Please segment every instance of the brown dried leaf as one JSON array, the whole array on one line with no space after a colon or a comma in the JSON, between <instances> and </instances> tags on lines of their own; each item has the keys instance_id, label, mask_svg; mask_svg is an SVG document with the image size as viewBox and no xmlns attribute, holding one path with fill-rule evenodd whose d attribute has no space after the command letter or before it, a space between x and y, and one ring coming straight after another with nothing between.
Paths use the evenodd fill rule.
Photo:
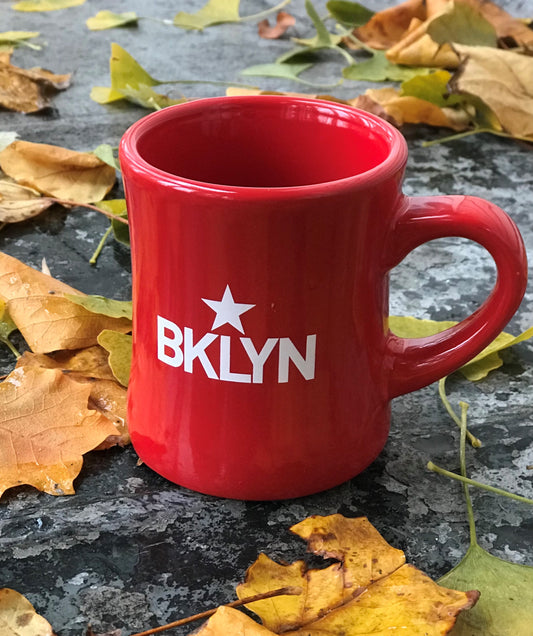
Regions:
<instances>
[{"instance_id":1,"label":"brown dried leaf","mask_svg":"<svg viewBox=\"0 0 533 636\"><path fill-rule=\"evenodd\" d=\"M131 331L131 321L124 318L114 318L91 312L63 297L63 294L83 295L79 291L53 278L26 265L4 253L0 253L0 298L6 300L10 316L32 350L37 353L45 353L65 349L80 349L97 344L97 337L105 328L126 333Z\"/></svg>"},{"instance_id":2,"label":"brown dried leaf","mask_svg":"<svg viewBox=\"0 0 533 636\"><path fill-rule=\"evenodd\" d=\"M55 636L51 626L45 618L37 614L32 604L23 596L14 590L7 588L2 588L0 591L0 633L4 636Z\"/></svg>"},{"instance_id":3,"label":"brown dried leaf","mask_svg":"<svg viewBox=\"0 0 533 636\"><path fill-rule=\"evenodd\" d=\"M504 130L514 136L533 140L533 58L513 52L487 47L455 46L462 59L461 67L452 80L451 84L454 90L461 93L467 93L479 97L492 111L496 115Z\"/></svg>"},{"instance_id":4,"label":"brown dried leaf","mask_svg":"<svg viewBox=\"0 0 533 636\"><path fill-rule=\"evenodd\" d=\"M0 56L0 106L12 110L25 113L36 112L49 106L49 98L50 94L67 88L70 83L70 74L57 75L47 70L38 68L30 69L23 69L10 64L10 53L5 53Z\"/></svg>"},{"instance_id":5,"label":"brown dried leaf","mask_svg":"<svg viewBox=\"0 0 533 636\"><path fill-rule=\"evenodd\" d=\"M94 410L87 409L91 388L89 384L78 383L56 369L28 368L18 367L0 385L0 496L7 489L19 485L26 484L53 495L73 494L73 481L82 468L82 455L93 449L109 436L118 434L111 421Z\"/></svg>"},{"instance_id":6,"label":"brown dried leaf","mask_svg":"<svg viewBox=\"0 0 533 636\"><path fill-rule=\"evenodd\" d=\"M0 178L0 223L15 223L23 221L36 216L55 203L49 198L42 197L38 191L21 185L9 178Z\"/></svg>"},{"instance_id":7,"label":"brown dried leaf","mask_svg":"<svg viewBox=\"0 0 533 636\"><path fill-rule=\"evenodd\" d=\"M477 9L486 20L491 23L500 39L505 40L511 38L516 46L528 49L533 49L533 30L528 27L523 21L512 16L496 4L487 0L461 0L473 8Z\"/></svg>"},{"instance_id":8,"label":"brown dried leaf","mask_svg":"<svg viewBox=\"0 0 533 636\"><path fill-rule=\"evenodd\" d=\"M102 161L92 153L84 153L46 144L40 144L23 141L15 141L0 153L0 166L5 173L21 184L33 188L46 195L64 200L88 203L102 200L114 185L116 178L115 169Z\"/></svg>"},{"instance_id":9,"label":"brown dried leaf","mask_svg":"<svg viewBox=\"0 0 533 636\"><path fill-rule=\"evenodd\" d=\"M261 38L268 39L276 39L280 37L291 27L295 25L295 17L286 12L281 11L277 14L275 26L270 26L268 19L265 19L258 23L258 34Z\"/></svg>"}]
</instances>

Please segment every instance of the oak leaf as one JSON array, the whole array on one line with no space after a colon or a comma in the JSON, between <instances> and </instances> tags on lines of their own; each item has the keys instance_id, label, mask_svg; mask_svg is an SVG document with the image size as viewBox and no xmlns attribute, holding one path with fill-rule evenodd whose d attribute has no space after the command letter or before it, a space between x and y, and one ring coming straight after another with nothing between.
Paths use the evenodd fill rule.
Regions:
<instances>
[{"instance_id":1,"label":"oak leaf","mask_svg":"<svg viewBox=\"0 0 533 636\"><path fill-rule=\"evenodd\" d=\"M0 496L8 488L24 484L32 486L49 494L58 495L74 493L73 481L80 472L82 465L82 455L98 446L109 436L117 436L117 430L110 420L88 407L91 388L89 384L76 382L57 369L31 368L17 367L0 385L0 486Z\"/></svg>"},{"instance_id":2,"label":"oak leaf","mask_svg":"<svg viewBox=\"0 0 533 636\"><path fill-rule=\"evenodd\" d=\"M55 636L51 626L46 619L35 612L35 608L24 596L12 589L3 587L0 591L0 631L3 636Z\"/></svg>"},{"instance_id":3,"label":"oak leaf","mask_svg":"<svg viewBox=\"0 0 533 636\"><path fill-rule=\"evenodd\" d=\"M46 195L64 200L85 203L100 201L112 188L116 179L116 174L114 169L102 161L92 153L79 152L52 145L20 141L15 141L0 153L0 166L5 173L21 184L33 188Z\"/></svg>"},{"instance_id":4,"label":"oak leaf","mask_svg":"<svg viewBox=\"0 0 533 636\"><path fill-rule=\"evenodd\" d=\"M25 113L37 112L49 106L49 96L55 92L66 89L70 84L70 74L58 75L44 69L37 68L31 69L23 69L11 64L9 53L2 53L0 57L0 106L7 109Z\"/></svg>"},{"instance_id":5,"label":"oak leaf","mask_svg":"<svg viewBox=\"0 0 533 636\"><path fill-rule=\"evenodd\" d=\"M97 337L105 329L126 332L131 331L131 321L126 318L115 318L94 313L64 298L64 294L75 295L84 295L77 290L45 274L26 265L12 257L0 252L0 297L6 301L10 316L32 350L38 353L46 353L63 349L79 349L97 344Z\"/></svg>"}]
</instances>

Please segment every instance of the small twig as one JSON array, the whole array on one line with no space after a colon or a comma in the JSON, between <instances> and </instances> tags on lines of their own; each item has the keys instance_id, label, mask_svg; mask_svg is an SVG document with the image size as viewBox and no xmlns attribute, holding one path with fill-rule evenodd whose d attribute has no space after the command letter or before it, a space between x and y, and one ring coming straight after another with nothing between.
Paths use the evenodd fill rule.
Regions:
<instances>
[{"instance_id":1,"label":"small twig","mask_svg":"<svg viewBox=\"0 0 533 636\"><path fill-rule=\"evenodd\" d=\"M100 254L104 246L106 241L113 229L111 224L102 237L95 251L88 262L92 265L95 265Z\"/></svg>"},{"instance_id":2,"label":"small twig","mask_svg":"<svg viewBox=\"0 0 533 636\"><path fill-rule=\"evenodd\" d=\"M110 219L129 225L128 220L125 218L114 214L96 206L89 203L84 203L73 201L59 199L52 197L48 197L50 201L56 203L65 207L84 207L98 212L102 214Z\"/></svg>"},{"instance_id":3,"label":"small twig","mask_svg":"<svg viewBox=\"0 0 533 636\"><path fill-rule=\"evenodd\" d=\"M237 607L258 601L284 595L300 595L302 591L301 587L288 586L264 593L238 600L224 605L224 607ZM148 636L196 621L208 618L214 614L218 608L214 608L189 617L184 618L171 623L138 633L130 635L133 636Z\"/></svg>"}]
</instances>

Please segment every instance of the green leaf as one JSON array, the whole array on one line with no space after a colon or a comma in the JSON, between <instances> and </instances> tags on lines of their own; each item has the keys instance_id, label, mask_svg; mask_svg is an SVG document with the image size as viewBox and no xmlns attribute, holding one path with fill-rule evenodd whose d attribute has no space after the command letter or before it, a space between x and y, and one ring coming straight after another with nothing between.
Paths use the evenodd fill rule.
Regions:
<instances>
[{"instance_id":1,"label":"green leaf","mask_svg":"<svg viewBox=\"0 0 533 636\"><path fill-rule=\"evenodd\" d=\"M503 332L475 357L459 369L466 378L472 381L477 381L486 377L489 372L502 366L503 362L498 354L502 350L533 337L533 326L517 336ZM450 321L440 321L424 320L406 316L389 316L389 326L392 332L402 338L419 338L434 335L454 326L458 322Z\"/></svg>"},{"instance_id":2,"label":"green leaf","mask_svg":"<svg viewBox=\"0 0 533 636\"><path fill-rule=\"evenodd\" d=\"M326 5L326 7L332 17L340 23L348 28L354 28L359 27L367 23L373 16L374 12L368 9L362 5L356 2L352 2L348 0L330 0Z\"/></svg>"},{"instance_id":3,"label":"green leaf","mask_svg":"<svg viewBox=\"0 0 533 636\"><path fill-rule=\"evenodd\" d=\"M9 47L15 47L20 45L24 45L37 50L41 50L40 46L32 43L28 43L27 40L34 38L40 35L40 32L18 31L9 31L0 33L0 48Z\"/></svg>"},{"instance_id":4,"label":"green leaf","mask_svg":"<svg viewBox=\"0 0 533 636\"><path fill-rule=\"evenodd\" d=\"M121 92L126 99L131 102L148 109L159 110L168 106L183 103L188 100L184 97L182 97L175 99L156 92L148 86L142 84L135 88L129 86L121 89Z\"/></svg>"},{"instance_id":5,"label":"green leaf","mask_svg":"<svg viewBox=\"0 0 533 636\"><path fill-rule=\"evenodd\" d=\"M427 32L437 44L453 43L469 45L496 47L498 38L494 28L480 13L465 3L453 3L451 11L445 13L435 18L429 23Z\"/></svg>"},{"instance_id":6,"label":"green leaf","mask_svg":"<svg viewBox=\"0 0 533 636\"><path fill-rule=\"evenodd\" d=\"M126 219L128 218L125 199L109 199L95 203L96 206L105 210L119 217ZM115 239L119 242L129 247L130 245L129 227L128 225L117 220L111 220L111 225Z\"/></svg>"},{"instance_id":7,"label":"green leaf","mask_svg":"<svg viewBox=\"0 0 533 636\"><path fill-rule=\"evenodd\" d=\"M107 144L101 144L93 150L93 154L99 158L103 162L120 171L120 165L118 160L115 156L114 149L111 145Z\"/></svg>"},{"instance_id":8,"label":"green leaf","mask_svg":"<svg viewBox=\"0 0 533 636\"><path fill-rule=\"evenodd\" d=\"M52 11L77 6L84 4L85 0L24 0L11 6L13 9L18 11L25 12Z\"/></svg>"},{"instance_id":9,"label":"green leaf","mask_svg":"<svg viewBox=\"0 0 533 636\"><path fill-rule=\"evenodd\" d=\"M115 318L125 318L132 320L132 301L120 301L97 295L82 296L78 295L65 294L65 298L74 303L83 307L93 313L99 314Z\"/></svg>"},{"instance_id":10,"label":"green leaf","mask_svg":"<svg viewBox=\"0 0 533 636\"><path fill-rule=\"evenodd\" d=\"M231 22L240 22L239 9L240 0L209 0L199 11L192 13L187 13L182 11L175 15L174 20L174 25L189 30L202 30L206 27L217 24Z\"/></svg>"},{"instance_id":11,"label":"green leaf","mask_svg":"<svg viewBox=\"0 0 533 636\"><path fill-rule=\"evenodd\" d=\"M415 77L422 74L429 73L431 69L423 67L413 67L403 66L391 63L386 57L385 52L381 51L375 51L370 59L354 64L343 69L342 74L345 79L354 80L377 81L375 82L390 81L401 81Z\"/></svg>"},{"instance_id":12,"label":"green leaf","mask_svg":"<svg viewBox=\"0 0 533 636\"><path fill-rule=\"evenodd\" d=\"M461 613L452 632L453 636L470 636L474 635L487 636L518 636L530 634L533 624L533 567L510 563L491 555L473 542L462 561L457 566L438 581L440 585L463 591L478 589L481 593L480 599L470 611Z\"/></svg>"},{"instance_id":13,"label":"green leaf","mask_svg":"<svg viewBox=\"0 0 533 636\"><path fill-rule=\"evenodd\" d=\"M6 302L2 299L0 299L0 341L7 346L17 359L21 355L11 342L9 338L11 333L17 330L17 327L11 318L7 309Z\"/></svg>"},{"instance_id":14,"label":"green leaf","mask_svg":"<svg viewBox=\"0 0 533 636\"><path fill-rule=\"evenodd\" d=\"M87 19L86 24L89 29L95 31L127 26L137 26L139 18L136 13L132 11L117 14L107 10L100 11L94 16Z\"/></svg>"},{"instance_id":15,"label":"green leaf","mask_svg":"<svg viewBox=\"0 0 533 636\"><path fill-rule=\"evenodd\" d=\"M240 74L247 76L254 76L273 77L287 79L295 81L301 81L298 75L312 66L314 65L310 63L270 63L251 66L241 71Z\"/></svg>"},{"instance_id":16,"label":"green leaf","mask_svg":"<svg viewBox=\"0 0 533 636\"><path fill-rule=\"evenodd\" d=\"M465 99L461 96L456 94L450 94L450 90L448 84L452 76L448 71L443 70L439 70L423 75L418 75L403 82L401 86L400 95L405 96L413 96L430 102L442 108L445 107L463 103Z\"/></svg>"},{"instance_id":17,"label":"green leaf","mask_svg":"<svg viewBox=\"0 0 533 636\"><path fill-rule=\"evenodd\" d=\"M127 387L129 383L131 365L132 345L132 336L110 330L104 330L99 335L97 340L100 345L110 353L108 363L115 377L122 385Z\"/></svg>"},{"instance_id":18,"label":"green leaf","mask_svg":"<svg viewBox=\"0 0 533 636\"><path fill-rule=\"evenodd\" d=\"M314 39L317 47L328 47L333 44L332 37L328 31L324 23L320 18L313 5L311 0L305 0L305 8L315 27L317 32L316 36Z\"/></svg>"}]
</instances>

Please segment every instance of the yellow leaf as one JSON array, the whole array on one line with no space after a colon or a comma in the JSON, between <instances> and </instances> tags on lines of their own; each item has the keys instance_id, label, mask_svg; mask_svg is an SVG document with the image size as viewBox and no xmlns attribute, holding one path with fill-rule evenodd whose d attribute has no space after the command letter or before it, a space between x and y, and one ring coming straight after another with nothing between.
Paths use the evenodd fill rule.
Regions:
<instances>
[{"instance_id":1,"label":"yellow leaf","mask_svg":"<svg viewBox=\"0 0 533 636\"><path fill-rule=\"evenodd\" d=\"M36 216L49 207L54 203L51 199L42 197L38 191L21 185L9 178L0 179L0 223L14 223L23 221Z\"/></svg>"},{"instance_id":2,"label":"yellow leaf","mask_svg":"<svg viewBox=\"0 0 533 636\"><path fill-rule=\"evenodd\" d=\"M182 11L175 15L174 20L175 25L185 29L191 29L202 30L206 27L216 24L227 22L237 22L240 20L239 13L239 4L240 0L209 0L201 9L194 13L187 13Z\"/></svg>"},{"instance_id":3,"label":"yellow leaf","mask_svg":"<svg viewBox=\"0 0 533 636\"><path fill-rule=\"evenodd\" d=\"M30 485L49 494L58 495L74 493L73 481L81 469L83 454L93 449L109 436L117 434L117 430L109 420L94 410L87 409L91 385L78 383L56 369L27 368L18 367L0 385L0 495L8 488L24 484Z\"/></svg>"},{"instance_id":4,"label":"yellow leaf","mask_svg":"<svg viewBox=\"0 0 533 636\"><path fill-rule=\"evenodd\" d=\"M99 30L103 30L125 26L137 25L138 21L138 18L135 12L131 11L118 14L107 10L100 11L94 16L87 19L86 24L89 29L94 31Z\"/></svg>"},{"instance_id":5,"label":"yellow leaf","mask_svg":"<svg viewBox=\"0 0 533 636\"><path fill-rule=\"evenodd\" d=\"M84 153L46 144L40 144L23 141L15 141L0 153L0 166L5 173L21 184L33 188L46 195L64 200L86 203L102 200L115 183L116 175L114 168L101 161L92 153Z\"/></svg>"},{"instance_id":6,"label":"yellow leaf","mask_svg":"<svg viewBox=\"0 0 533 636\"><path fill-rule=\"evenodd\" d=\"M99 344L109 352L109 364L117 380L124 386L128 386L131 366L132 346L132 336L108 329L103 331L99 334L97 339Z\"/></svg>"},{"instance_id":7,"label":"yellow leaf","mask_svg":"<svg viewBox=\"0 0 533 636\"><path fill-rule=\"evenodd\" d=\"M85 0L22 0L11 7L17 11L26 12L52 11L77 6L84 4Z\"/></svg>"},{"instance_id":8,"label":"yellow leaf","mask_svg":"<svg viewBox=\"0 0 533 636\"><path fill-rule=\"evenodd\" d=\"M131 331L131 321L125 318L114 318L100 314L96 314L64 298L63 294L80 295L79 291L22 263L16 259L0 252L0 298L6 300L10 316L32 350L37 353L46 353L63 349L80 349L97 344L97 337L105 329L124 332Z\"/></svg>"},{"instance_id":9,"label":"yellow leaf","mask_svg":"<svg viewBox=\"0 0 533 636\"><path fill-rule=\"evenodd\" d=\"M459 53L463 62L460 69L452 81L453 90L477 96L492 110L505 130L513 136L533 140L533 58L528 56L509 51L487 47L455 45L456 49Z\"/></svg>"},{"instance_id":10,"label":"yellow leaf","mask_svg":"<svg viewBox=\"0 0 533 636\"><path fill-rule=\"evenodd\" d=\"M51 626L45 618L37 614L32 604L23 596L14 590L7 588L2 588L0 591L0 633L4 636L55 636Z\"/></svg>"},{"instance_id":11,"label":"yellow leaf","mask_svg":"<svg viewBox=\"0 0 533 636\"><path fill-rule=\"evenodd\" d=\"M243 613L229 607L220 606L215 613L199 630L194 632L195 635L202 636L272 636L273 632L258 624Z\"/></svg>"},{"instance_id":12,"label":"yellow leaf","mask_svg":"<svg viewBox=\"0 0 533 636\"><path fill-rule=\"evenodd\" d=\"M52 91L66 90L70 83L70 74L57 75L45 70L37 68L28 70L17 67L10 63L10 54L0 56L0 106L12 110L25 113L37 112L49 106L48 94Z\"/></svg>"},{"instance_id":13,"label":"yellow leaf","mask_svg":"<svg viewBox=\"0 0 533 636\"><path fill-rule=\"evenodd\" d=\"M99 412L113 423L117 430L118 434L110 436L94 449L99 450L108 448L115 445L124 446L130 443L130 438L127 423L127 391L114 380L98 380L91 383L91 392L89 398L89 406Z\"/></svg>"}]
</instances>

